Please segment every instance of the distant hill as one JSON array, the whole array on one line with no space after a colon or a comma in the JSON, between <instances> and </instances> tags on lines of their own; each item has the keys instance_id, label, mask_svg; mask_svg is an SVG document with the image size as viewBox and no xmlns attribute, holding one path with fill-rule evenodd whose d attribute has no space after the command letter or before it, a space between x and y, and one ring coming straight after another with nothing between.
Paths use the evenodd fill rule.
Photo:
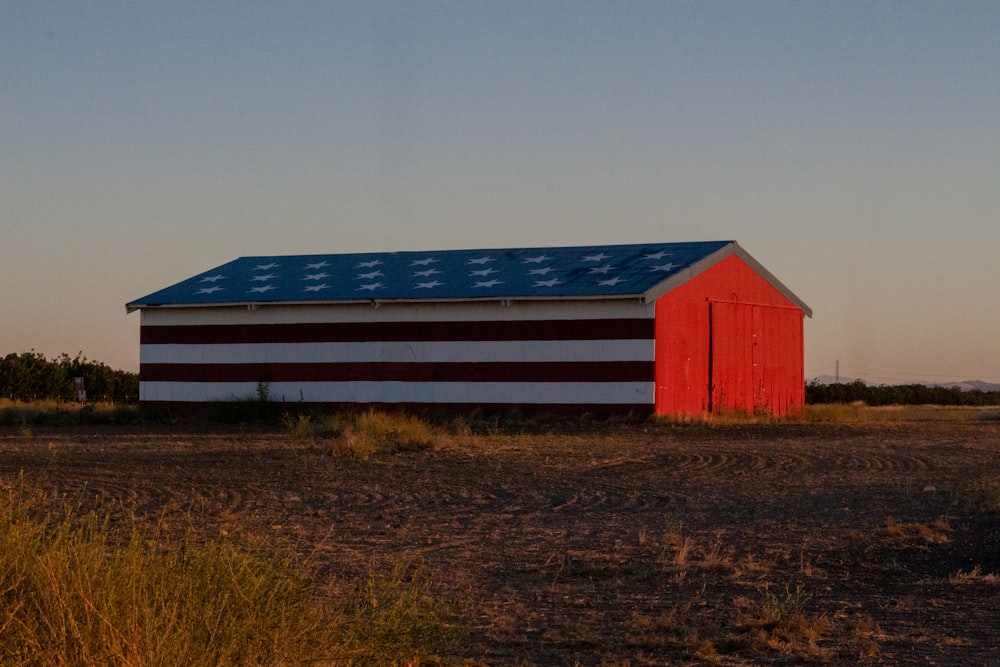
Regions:
<instances>
[{"instance_id":1,"label":"distant hill","mask_svg":"<svg viewBox=\"0 0 1000 667\"><path fill-rule=\"evenodd\" d=\"M979 380L967 380L962 381L938 383L920 382L913 382L891 383L898 385L903 385L918 384L933 387L944 387L948 388L957 387L963 391L977 391L987 392L1000 391L1000 383L992 383ZM826 384L833 384L837 382L837 377L830 375L821 375L814 378L807 379L807 383ZM838 381L842 384L849 384L855 382L856 378L841 376ZM884 383L879 383L865 382L869 385L878 385Z\"/></svg>"},{"instance_id":2,"label":"distant hill","mask_svg":"<svg viewBox=\"0 0 1000 667\"><path fill-rule=\"evenodd\" d=\"M974 391L976 390L985 392L1000 391L1000 383L993 383L977 380L969 380L965 381L950 383L941 383L936 386L957 387L964 391Z\"/></svg>"}]
</instances>

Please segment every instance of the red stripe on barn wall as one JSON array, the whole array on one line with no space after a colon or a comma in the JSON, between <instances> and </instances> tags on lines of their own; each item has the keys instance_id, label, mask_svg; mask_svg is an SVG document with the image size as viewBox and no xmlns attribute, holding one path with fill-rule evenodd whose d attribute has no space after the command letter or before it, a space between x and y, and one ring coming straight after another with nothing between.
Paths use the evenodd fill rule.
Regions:
<instances>
[{"instance_id":1,"label":"red stripe on barn wall","mask_svg":"<svg viewBox=\"0 0 1000 667\"><path fill-rule=\"evenodd\" d=\"M721 409L782 415L804 406L803 331L803 312L735 254L723 260L657 300L655 312L656 346L656 412L664 414L696 414Z\"/></svg>"},{"instance_id":2,"label":"red stripe on barn wall","mask_svg":"<svg viewBox=\"0 0 1000 667\"><path fill-rule=\"evenodd\" d=\"M218 325L210 324L141 326L140 344L210 344L399 341L421 342L425 341L522 340L602 340L651 339L654 335L652 319L624 318L618 319L437 322L370 322Z\"/></svg>"},{"instance_id":3,"label":"red stripe on barn wall","mask_svg":"<svg viewBox=\"0 0 1000 667\"><path fill-rule=\"evenodd\" d=\"M155 363L142 365L142 377L144 381L193 382L318 382L329 381L346 382L365 381L430 382L616 382L653 381L654 362L483 362L467 363L358 362L255 364L179 364Z\"/></svg>"}]
</instances>

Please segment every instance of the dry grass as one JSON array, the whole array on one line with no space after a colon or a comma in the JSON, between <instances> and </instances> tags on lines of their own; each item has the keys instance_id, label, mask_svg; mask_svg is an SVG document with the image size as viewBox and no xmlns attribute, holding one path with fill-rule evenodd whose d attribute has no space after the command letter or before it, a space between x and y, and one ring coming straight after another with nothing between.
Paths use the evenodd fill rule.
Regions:
<instances>
[{"instance_id":1,"label":"dry grass","mask_svg":"<svg viewBox=\"0 0 1000 667\"><path fill-rule=\"evenodd\" d=\"M0 502L0 593L0 625L4 628L0 659L3 664L50 665L262 664L314 658L324 642L323 610L314 597L309 581L288 562L261 558L222 542L198 546L185 543L181 549L165 549L139 530L124 536L111 529L112 514L76 517L70 508L54 522L44 523L33 519L35 501L11 490Z\"/></svg>"},{"instance_id":2,"label":"dry grass","mask_svg":"<svg viewBox=\"0 0 1000 667\"><path fill-rule=\"evenodd\" d=\"M948 533L952 530L947 518L941 517L929 523L918 522L908 523L902 523L893 518L888 518L881 532L891 540L899 542L918 541L933 544L943 544L949 541Z\"/></svg>"},{"instance_id":3,"label":"dry grass","mask_svg":"<svg viewBox=\"0 0 1000 667\"><path fill-rule=\"evenodd\" d=\"M360 459L406 451L410 451L430 448L434 442L437 433L429 423L414 416L403 413L389 413L372 410L357 415L334 441L333 452L339 455L350 455Z\"/></svg>"},{"instance_id":4,"label":"dry grass","mask_svg":"<svg viewBox=\"0 0 1000 667\"><path fill-rule=\"evenodd\" d=\"M721 427L754 424L773 424L789 422L843 424L885 424L921 421L952 422L987 421L1000 419L1000 410L994 407L919 405L868 406L862 400L849 403L809 404L801 409L782 417L728 410L719 410L692 415L662 415L654 418L662 423L694 423Z\"/></svg>"},{"instance_id":5,"label":"dry grass","mask_svg":"<svg viewBox=\"0 0 1000 667\"><path fill-rule=\"evenodd\" d=\"M769 584L765 584L756 597L738 597L732 602L738 613L736 631L728 636L725 643L728 651L775 652L813 658L826 656L828 651L819 647L819 641L832 629L832 623L826 615L809 615L804 611L811 597L800 583L794 587L786 585L782 592L774 593Z\"/></svg>"},{"instance_id":6,"label":"dry grass","mask_svg":"<svg viewBox=\"0 0 1000 667\"><path fill-rule=\"evenodd\" d=\"M798 413L789 417L788 421L799 421L807 423L856 424L884 424L931 421L936 422L964 422L997 420L1000 412L996 407L918 405L869 406L860 401L850 403L808 404Z\"/></svg>"},{"instance_id":7,"label":"dry grass","mask_svg":"<svg viewBox=\"0 0 1000 667\"><path fill-rule=\"evenodd\" d=\"M966 572L961 570L948 577L949 583L956 584L985 583L992 584L1000 583L1000 574L994 573L983 573L980 567L976 566L971 570Z\"/></svg>"},{"instance_id":8,"label":"dry grass","mask_svg":"<svg viewBox=\"0 0 1000 667\"><path fill-rule=\"evenodd\" d=\"M799 416L800 420L809 423L834 423L838 424L851 423L863 423L869 419L869 410L863 403L855 402L848 404L818 404L805 406Z\"/></svg>"},{"instance_id":9,"label":"dry grass","mask_svg":"<svg viewBox=\"0 0 1000 667\"><path fill-rule=\"evenodd\" d=\"M777 417L764 413L750 413L742 411L723 409L717 409L710 412L706 411L698 414L677 414L657 415L653 418L662 423L684 423L705 424L715 426L725 426L755 424L767 424L778 423L796 418L795 416Z\"/></svg>"},{"instance_id":10,"label":"dry grass","mask_svg":"<svg viewBox=\"0 0 1000 667\"><path fill-rule=\"evenodd\" d=\"M314 439L321 438L330 440L332 454L339 456L351 456L362 460L403 451L412 451L431 448L436 442L445 438L444 432L424 420L406 413L370 410L362 413L313 414L282 414L282 422L287 430L298 437Z\"/></svg>"},{"instance_id":11,"label":"dry grass","mask_svg":"<svg viewBox=\"0 0 1000 667\"><path fill-rule=\"evenodd\" d=\"M367 578L353 585L345 597L347 604L338 629L338 656L353 665L419 665L427 663L440 664L441 656L455 653L460 630L446 627L445 618L449 610L433 593L432 584L422 573L405 559L399 559L388 573L380 574L373 556Z\"/></svg>"},{"instance_id":12,"label":"dry grass","mask_svg":"<svg viewBox=\"0 0 1000 667\"><path fill-rule=\"evenodd\" d=\"M124 424L133 423L140 418L139 408L134 405L123 405L108 403L89 403L85 404L52 400L34 401L28 403L6 399L0 399L0 425L15 425L21 428L23 434L30 435L33 427L50 426L67 426L109 424Z\"/></svg>"},{"instance_id":13,"label":"dry grass","mask_svg":"<svg viewBox=\"0 0 1000 667\"><path fill-rule=\"evenodd\" d=\"M0 498L0 665L120 666L312 664L328 661L357 665L418 664L450 649L451 632L443 627L441 606L402 562L388 575L378 574L373 566L365 582L325 591L290 553L259 554L224 541L195 542L132 527L118 509L78 516L70 506L53 514L45 500L20 488L7 489Z\"/></svg>"},{"instance_id":14,"label":"dry grass","mask_svg":"<svg viewBox=\"0 0 1000 667\"><path fill-rule=\"evenodd\" d=\"M977 480L971 485L970 494L973 503L978 510L987 513L1000 513L1000 475L990 475Z\"/></svg>"}]
</instances>

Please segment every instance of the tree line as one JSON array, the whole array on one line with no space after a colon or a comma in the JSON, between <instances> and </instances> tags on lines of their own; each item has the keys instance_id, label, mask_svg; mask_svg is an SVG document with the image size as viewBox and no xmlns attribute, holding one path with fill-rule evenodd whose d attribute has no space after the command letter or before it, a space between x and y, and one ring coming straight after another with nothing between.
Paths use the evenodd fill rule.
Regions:
<instances>
[{"instance_id":1,"label":"tree line","mask_svg":"<svg viewBox=\"0 0 1000 667\"><path fill-rule=\"evenodd\" d=\"M74 358L64 353L53 359L47 359L43 354L33 351L22 353L10 353L0 359L0 396L17 401L54 400L72 401L77 399L73 378L82 378L88 401L119 403L134 403L139 399L139 374L113 369L103 363L89 360L80 352Z\"/></svg>"},{"instance_id":2,"label":"tree line","mask_svg":"<svg viewBox=\"0 0 1000 667\"><path fill-rule=\"evenodd\" d=\"M139 395L139 376L135 373L113 369L103 363L90 360L80 353L73 357L64 353L51 360L33 350L29 352L8 354L0 359L0 397L18 401L51 400L72 401L77 399L73 378L82 378L88 401L116 403L136 403ZM863 402L870 406L931 404L955 406L985 406L1000 405L1000 391L964 391L957 387L916 384L896 385L869 385L860 379L849 383L822 384L813 382L806 385L806 402L810 404Z\"/></svg>"},{"instance_id":3,"label":"tree line","mask_svg":"<svg viewBox=\"0 0 1000 667\"><path fill-rule=\"evenodd\" d=\"M1000 391L982 391L978 390L964 391L960 387L934 386L919 384L893 385L868 385L862 380L856 380L850 383L838 383L828 384L810 383L806 385L806 402L811 404L863 402L871 406L898 405L910 405L989 406L1000 405Z\"/></svg>"}]
</instances>

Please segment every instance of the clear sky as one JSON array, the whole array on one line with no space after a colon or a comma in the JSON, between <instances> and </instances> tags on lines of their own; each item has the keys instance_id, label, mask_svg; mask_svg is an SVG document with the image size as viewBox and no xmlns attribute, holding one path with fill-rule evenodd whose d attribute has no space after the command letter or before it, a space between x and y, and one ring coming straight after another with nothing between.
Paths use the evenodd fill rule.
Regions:
<instances>
[{"instance_id":1,"label":"clear sky","mask_svg":"<svg viewBox=\"0 0 1000 667\"><path fill-rule=\"evenodd\" d=\"M137 370L139 314L126 315L124 303L242 255L718 240L735 239L815 310L806 324L806 377L835 372L878 382L1000 380L1000 2L839 1L739 2L43 2L0 0L0 352L77 353L128 370Z\"/></svg>"}]
</instances>

